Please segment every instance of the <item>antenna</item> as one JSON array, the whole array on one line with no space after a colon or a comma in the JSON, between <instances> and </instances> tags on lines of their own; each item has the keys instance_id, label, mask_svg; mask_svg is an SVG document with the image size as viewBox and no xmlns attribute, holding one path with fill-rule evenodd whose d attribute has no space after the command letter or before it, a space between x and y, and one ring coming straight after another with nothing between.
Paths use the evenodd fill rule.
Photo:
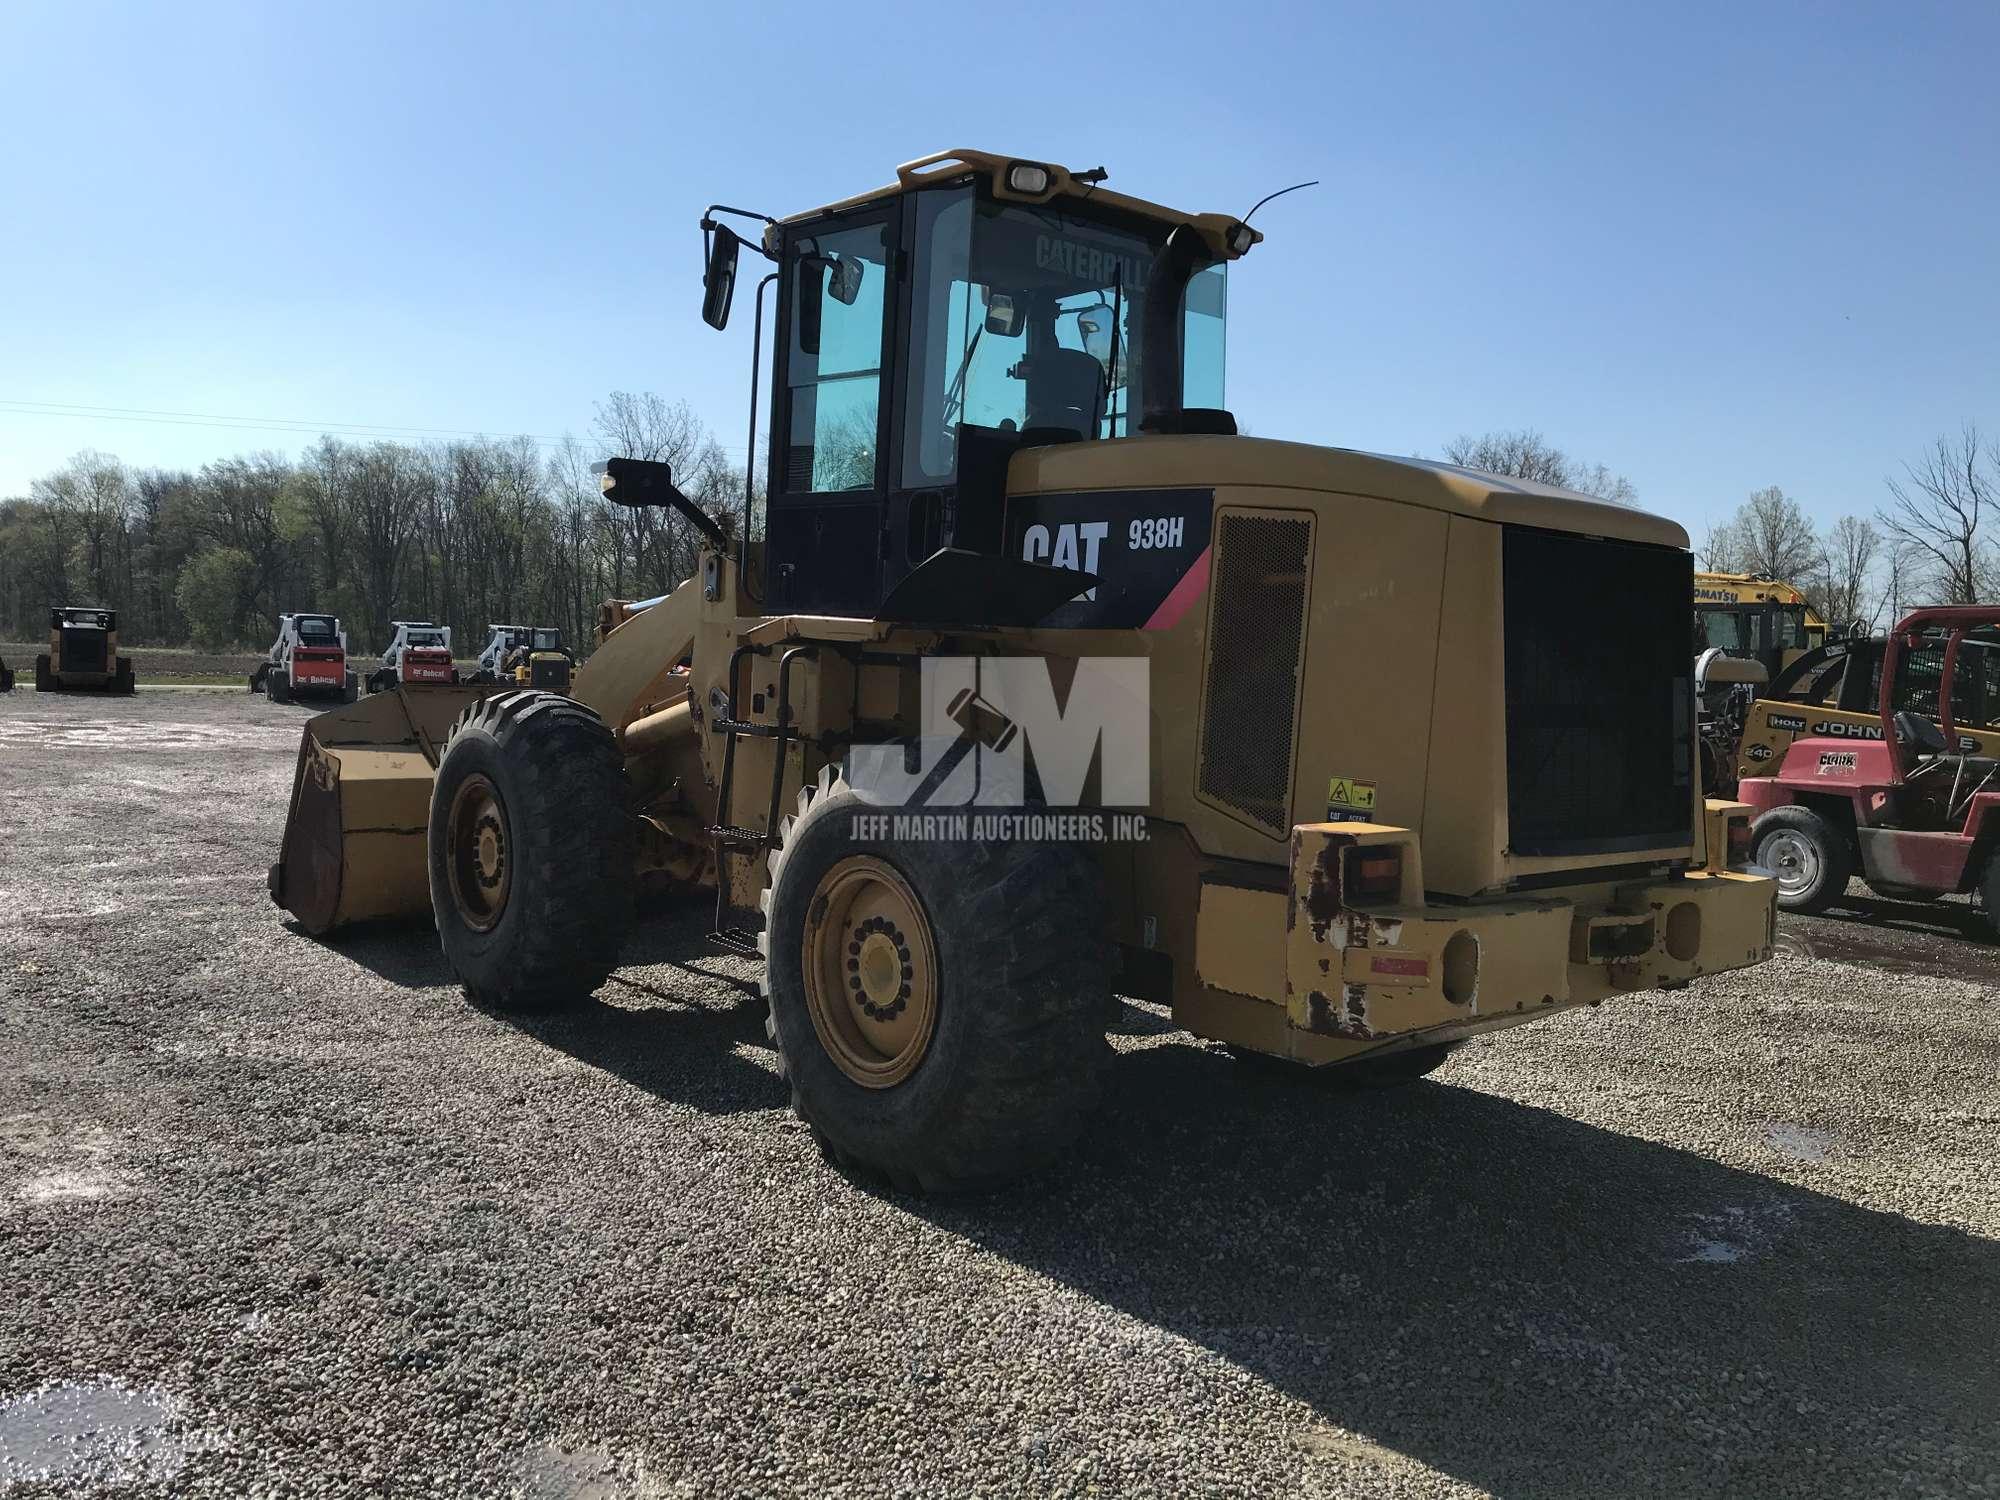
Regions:
<instances>
[{"instance_id":1,"label":"antenna","mask_svg":"<svg viewBox=\"0 0 2000 1500\"><path fill-rule=\"evenodd\" d=\"M1319 185L1319 180L1316 179L1292 185L1269 194L1259 200L1243 218L1241 222L1247 226L1251 217L1263 206L1274 199L1305 188Z\"/></svg>"}]
</instances>

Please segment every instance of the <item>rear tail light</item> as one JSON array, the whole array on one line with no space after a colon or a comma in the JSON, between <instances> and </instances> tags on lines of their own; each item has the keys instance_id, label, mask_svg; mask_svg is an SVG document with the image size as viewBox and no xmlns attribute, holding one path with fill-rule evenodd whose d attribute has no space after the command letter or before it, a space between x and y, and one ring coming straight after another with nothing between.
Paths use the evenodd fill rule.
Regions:
<instances>
[{"instance_id":1,"label":"rear tail light","mask_svg":"<svg viewBox=\"0 0 2000 1500\"><path fill-rule=\"evenodd\" d=\"M1400 845L1354 845L1345 852L1343 891L1345 903L1393 901L1399 898L1402 886L1403 854Z\"/></svg>"},{"instance_id":2,"label":"rear tail light","mask_svg":"<svg viewBox=\"0 0 2000 1500\"><path fill-rule=\"evenodd\" d=\"M1731 867L1749 864L1751 856L1750 822L1748 818L1732 818L1727 820L1727 862Z\"/></svg>"}]
</instances>

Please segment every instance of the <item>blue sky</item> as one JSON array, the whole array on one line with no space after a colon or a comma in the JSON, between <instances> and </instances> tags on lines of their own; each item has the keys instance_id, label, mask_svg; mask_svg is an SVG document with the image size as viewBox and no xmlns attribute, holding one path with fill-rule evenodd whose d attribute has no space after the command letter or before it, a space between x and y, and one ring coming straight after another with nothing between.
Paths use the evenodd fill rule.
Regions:
<instances>
[{"instance_id":1,"label":"blue sky","mask_svg":"<svg viewBox=\"0 0 2000 1500\"><path fill-rule=\"evenodd\" d=\"M1269 190L1311 176L1324 185L1273 203L1257 219L1270 238L1231 277L1230 405L1257 434L1433 455L1456 432L1526 426L1633 479L1644 504L1698 529L1760 486L1780 484L1822 518L1876 506L1886 472L1968 418L2000 429L1999 5L1074 5L740 5L118 4L9 0L0 29L0 409L26 402L540 435L586 430L594 401L616 387L685 396L739 455L745 440L749 319L716 336L700 323L697 215L713 199L785 213L887 182L896 162L955 145L1109 168L1114 187L1192 210L1242 211ZM311 435L0 411L0 496L87 446L176 467L259 446L297 450Z\"/></svg>"}]
</instances>

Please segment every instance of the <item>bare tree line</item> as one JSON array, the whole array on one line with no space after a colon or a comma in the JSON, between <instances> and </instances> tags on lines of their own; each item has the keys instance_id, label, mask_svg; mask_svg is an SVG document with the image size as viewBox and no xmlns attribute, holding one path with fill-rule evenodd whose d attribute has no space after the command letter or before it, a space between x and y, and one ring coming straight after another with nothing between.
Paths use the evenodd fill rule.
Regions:
<instances>
[{"instance_id":1,"label":"bare tree line","mask_svg":"<svg viewBox=\"0 0 2000 1500\"><path fill-rule=\"evenodd\" d=\"M324 438L294 459L268 452L218 459L195 472L128 468L112 455L87 451L30 486L29 496L0 501L0 638L40 638L51 603L88 603L118 608L122 635L133 644L198 644L211 649L269 644L278 613L314 609L339 614L357 650L383 645L393 618L424 618L451 625L468 650L490 622L558 624L576 640L586 640L602 598L644 596L669 588L693 571L699 540L681 517L604 503L589 464L607 454L668 461L679 485L732 527L740 517L744 477L685 403L617 391L599 406L589 442L567 441L550 454L529 439L419 445Z\"/></svg>"},{"instance_id":2,"label":"bare tree line","mask_svg":"<svg viewBox=\"0 0 2000 1500\"><path fill-rule=\"evenodd\" d=\"M1968 423L1958 434L1939 436L1922 456L1885 480L1887 500L1870 515L1842 514L1821 530L1796 500L1775 486L1753 492L1727 521L1711 525L1694 550L1703 570L1763 574L1798 586L1823 619L1842 624L1859 619L1882 629L1913 606L1934 603L1972 603L2000 595L2000 451L1986 444L1976 426ZM1577 460L1531 429L1459 436L1444 446L1446 459L1467 468L1554 485L1623 504L1637 503L1633 484L1604 465Z\"/></svg>"},{"instance_id":3,"label":"bare tree line","mask_svg":"<svg viewBox=\"0 0 2000 1500\"><path fill-rule=\"evenodd\" d=\"M1704 569L1763 573L1798 585L1826 620L1840 622L1859 619L1884 630L1909 609L1920 605L1974 603L2000 596L2000 540L1993 532L2000 519L2000 454L1985 444L1976 425L1968 424L1957 434L1938 436L1924 454L1884 481L1888 499L1869 517L1844 514L1820 532L1796 501L1775 487L1754 492L1729 521L1710 527L1696 553Z\"/></svg>"},{"instance_id":4,"label":"bare tree line","mask_svg":"<svg viewBox=\"0 0 2000 1500\"><path fill-rule=\"evenodd\" d=\"M294 459L267 452L218 459L195 472L128 468L111 455L87 451L0 506L0 637L38 639L51 603L92 603L119 608L125 638L139 644L265 645L281 611L316 608L341 615L358 649L381 645L393 618L422 617L450 625L468 643L491 621L560 624L575 640L587 639L601 598L642 596L670 587L693 570L699 538L675 515L606 505L588 466L601 455L620 454L669 462L680 486L733 528L739 516L745 478L683 401L615 391L598 408L590 439L546 453L529 439L419 445L324 438ZM1914 604L1971 602L2000 595L2000 455L1970 423L1886 480L1888 500L1870 517L1843 514L1822 530L1782 488L1756 490L1727 522L1709 527L1695 551L1702 569L1766 574L1796 584L1828 621L1867 620L1879 628ZM1635 486L1602 464L1578 461L1531 430L1459 437L1444 446L1447 459L1461 465L1635 504Z\"/></svg>"}]
</instances>

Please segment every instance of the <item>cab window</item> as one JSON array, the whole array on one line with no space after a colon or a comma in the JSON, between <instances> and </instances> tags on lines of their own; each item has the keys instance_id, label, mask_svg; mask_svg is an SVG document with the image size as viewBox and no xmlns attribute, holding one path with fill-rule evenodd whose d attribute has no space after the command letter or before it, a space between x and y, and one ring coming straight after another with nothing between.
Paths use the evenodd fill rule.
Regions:
<instances>
[{"instance_id":1,"label":"cab window","mask_svg":"<svg viewBox=\"0 0 2000 1500\"><path fill-rule=\"evenodd\" d=\"M1743 617L1740 612L1729 609L1704 609L1696 611L1697 627L1697 642L1699 649L1718 648L1730 654L1740 654L1748 649L1743 630Z\"/></svg>"},{"instance_id":2,"label":"cab window","mask_svg":"<svg viewBox=\"0 0 2000 1500\"><path fill-rule=\"evenodd\" d=\"M1060 432L1083 440L1133 435L1138 420L1144 295L1164 229L1098 219L1052 205L1031 206L982 200L970 185L917 194L915 230L920 277L912 295L909 356L910 382L899 471L904 488L920 489L952 482L960 426ZM1218 262L1193 276L1183 299L1182 406L1221 407L1224 403L1226 268Z\"/></svg>"},{"instance_id":3,"label":"cab window","mask_svg":"<svg viewBox=\"0 0 2000 1500\"><path fill-rule=\"evenodd\" d=\"M791 341L787 366L789 417L784 488L788 493L817 493L869 489L875 485L886 296L887 226L880 221L803 236L794 242ZM816 284L820 303L820 343L816 353L801 348L800 302Z\"/></svg>"}]
</instances>

